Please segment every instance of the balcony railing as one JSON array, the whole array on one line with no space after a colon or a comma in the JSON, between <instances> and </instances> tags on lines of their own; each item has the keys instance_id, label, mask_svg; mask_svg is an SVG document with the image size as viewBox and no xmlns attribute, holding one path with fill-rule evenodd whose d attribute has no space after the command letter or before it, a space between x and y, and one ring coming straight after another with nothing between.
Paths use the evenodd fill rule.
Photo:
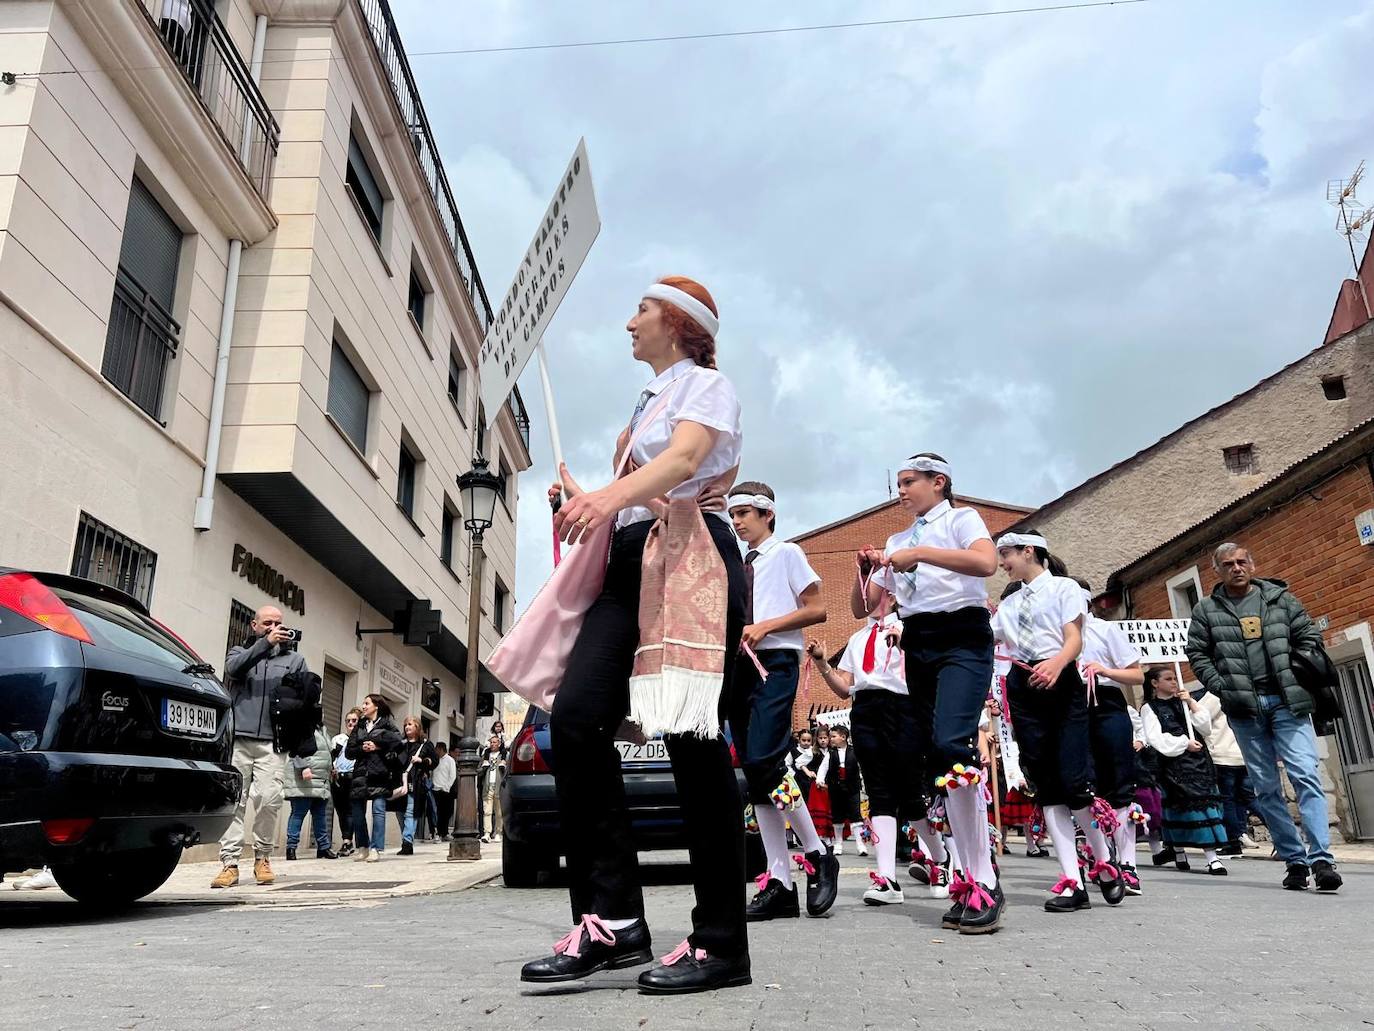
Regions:
<instances>
[{"instance_id":1,"label":"balcony railing","mask_svg":"<svg viewBox=\"0 0 1374 1031\"><path fill-rule=\"evenodd\" d=\"M280 137L279 127L248 68L208 0L155 0L150 9L165 45L259 193L266 200Z\"/></svg>"},{"instance_id":2,"label":"balcony railing","mask_svg":"<svg viewBox=\"0 0 1374 1031\"><path fill-rule=\"evenodd\" d=\"M485 334L492 321L492 312L467 238L397 29L387 0L355 0L366 23L377 54L389 83L403 123L406 127L421 171L428 185L435 208L448 240L458 270L471 299L481 331Z\"/></svg>"},{"instance_id":3,"label":"balcony railing","mask_svg":"<svg viewBox=\"0 0 1374 1031\"><path fill-rule=\"evenodd\" d=\"M530 444L530 420L528 412L524 405L519 389L513 389L508 401L508 405L524 443L527 452Z\"/></svg>"},{"instance_id":4,"label":"balcony railing","mask_svg":"<svg viewBox=\"0 0 1374 1031\"><path fill-rule=\"evenodd\" d=\"M177 351L180 326L164 308L121 267L117 276L102 366L102 375L152 417L160 421L166 372Z\"/></svg>"}]
</instances>

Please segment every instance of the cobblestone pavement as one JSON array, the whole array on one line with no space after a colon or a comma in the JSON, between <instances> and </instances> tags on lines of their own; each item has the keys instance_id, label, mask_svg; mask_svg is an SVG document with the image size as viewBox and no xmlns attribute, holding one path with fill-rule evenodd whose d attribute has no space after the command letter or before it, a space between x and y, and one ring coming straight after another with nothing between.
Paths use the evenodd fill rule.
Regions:
<instances>
[{"instance_id":1,"label":"cobblestone pavement","mask_svg":"<svg viewBox=\"0 0 1374 1031\"><path fill-rule=\"evenodd\" d=\"M1281 1029L1374 1027L1374 865L1346 864L1346 889L1336 897L1281 891L1282 866L1260 859L1238 860L1226 880L1170 870L1145 872L1146 894L1112 910L1099 901L1090 913L1054 917L1039 908L1056 869L1050 861L1010 857L1004 862L1009 906L1004 930L989 938L963 938L937 928L943 903L921 898L914 883L905 906L874 910L860 903L869 861L846 856L840 902L828 917L752 926L753 986L708 995L648 999L634 991L635 970L603 974L573 988L529 990L516 981L520 962L542 953L569 925L565 894L560 888L514 891L493 883L454 893L309 909L263 906L147 905L114 920L85 918L71 905L4 900L0 908L0 983L6 988L0 1027L181 1029L201 1025L340 1029L368 1027L742 1029L1032 1028L1163 1029L1188 1027ZM654 866L647 904L657 952L666 952L684 936L692 897L681 866Z\"/></svg>"}]
</instances>

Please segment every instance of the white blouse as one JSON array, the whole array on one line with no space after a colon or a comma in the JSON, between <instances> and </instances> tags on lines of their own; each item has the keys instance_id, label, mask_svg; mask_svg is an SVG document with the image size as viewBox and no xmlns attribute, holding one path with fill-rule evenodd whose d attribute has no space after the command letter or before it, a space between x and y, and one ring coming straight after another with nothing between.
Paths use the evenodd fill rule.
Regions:
<instances>
[{"instance_id":1,"label":"white blouse","mask_svg":"<svg viewBox=\"0 0 1374 1031\"><path fill-rule=\"evenodd\" d=\"M904 618L918 613L951 612L965 608L985 606L987 598L984 578L963 574L928 563L921 563L912 571L899 573L889 567L877 571L871 580L895 594L899 616ZM919 544L940 549L965 550L978 540L991 539L986 525L976 510L970 507L954 507L943 499L905 530L890 536L885 547L885 555L890 558L894 552Z\"/></svg>"},{"instance_id":2,"label":"white blouse","mask_svg":"<svg viewBox=\"0 0 1374 1031\"><path fill-rule=\"evenodd\" d=\"M665 391L669 391L666 407L655 415L636 442L632 454L635 464L643 466L666 450L677 424L682 421L697 423L717 432L714 444L694 476L670 491L670 499L693 498L710 482L739 464L742 447L740 420L741 410L734 387L720 371L699 366L691 359L684 359L653 378L645 389L652 395L645 405L646 412ZM617 526L625 526L656 517L649 508L639 506L622 509L617 518ZM714 514L728 521L728 515L722 511Z\"/></svg>"},{"instance_id":3,"label":"white blouse","mask_svg":"<svg viewBox=\"0 0 1374 1031\"><path fill-rule=\"evenodd\" d=\"M992 630L995 638L1012 649L1014 657L1027 661L1040 661L1054 656L1063 648L1065 639L1064 626L1086 615L1087 607L1082 590L1075 581L1044 572L1002 601L992 619ZM1030 609L1029 633L1021 627L1021 612Z\"/></svg>"},{"instance_id":4,"label":"white blouse","mask_svg":"<svg viewBox=\"0 0 1374 1031\"><path fill-rule=\"evenodd\" d=\"M753 614L756 623L790 614L799 608L801 596L811 585L820 583L820 578L811 567L804 552L798 545L771 536L756 549L758 553L753 564ZM763 638L755 650L781 649L801 652L804 648L803 630L797 629L770 634Z\"/></svg>"},{"instance_id":5,"label":"white blouse","mask_svg":"<svg viewBox=\"0 0 1374 1031\"><path fill-rule=\"evenodd\" d=\"M871 618L849 640L837 668L853 676L852 694L864 690L885 690L893 694L908 695L908 689L905 677L904 656L898 645L888 646L886 635L890 632L902 633L901 620L894 614L889 614L885 619L875 640L874 669L870 674L863 671L863 657L874 622Z\"/></svg>"},{"instance_id":6,"label":"white blouse","mask_svg":"<svg viewBox=\"0 0 1374 1031\"><path fill-rule=\"evenodd\" d=\"M1177 757L1185 752L1191 739L1185 736L1165 733L1154 710L1148 704L1141 707L1140 715L1142 724L1141 737L1145 744L1166 757ZM1194 731L1198 740L1205 744L1209 740L1211 732L1211 721L1209 713L1202 707L1196 712L1187 709L1184 702L1188 720Z\"/></svg>"}]
</instances>

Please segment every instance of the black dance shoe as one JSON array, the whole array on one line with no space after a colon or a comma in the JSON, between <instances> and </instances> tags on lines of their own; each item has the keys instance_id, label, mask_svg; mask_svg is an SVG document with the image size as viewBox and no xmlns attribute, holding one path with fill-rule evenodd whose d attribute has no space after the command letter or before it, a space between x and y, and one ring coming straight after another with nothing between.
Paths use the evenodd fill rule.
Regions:
<instances>
[{"instance_id":1,"label":"black dance shoe","mask_svg":"<svg viewBox=\"0 0 1374 1031\"><path fill-rule=\"evenodd\" d=\"M1174 848L1166 845L1157 853L1153 854L1152 859L1153 866L1159 867L1164 866L1176 860L1176 852Z\"/></svg>"},{"instance_id":2,"label":"black dance shoe","mask_svg":"<svg viewBox=\"0 0 1374 1031\"><path fill-rule=\"evenodd\" d=\"M1053 913L1065 913L1091 909L1092 905L1089 896L1083 888L1078 887L1069 896L1057 895L1047 900L1044 904L1045 911Z\"/></svg>"},{"instance_id":3,"label":"black dance shoe","mask_svg":"<svg viewBox=\"0 0 1374 1031\"><path fill-rule=\"evenodd\" d=\"M775 878L770 878L765 887L754 896L746 906L746 920L751 922L768 920L778 918L799 918L800 912L797 889L795 885L789 888L783 886L782 882Z\"/></svg>"},{"instance_id":4,"label":"black dance shoe","mask_svg":"<svg viewBox=\"0 0 1374 1031\"><path fill-rule=\"evenodd\" d=\"M607 942L591 937L585 921L558 943L552 956L529 962L523 966L520 977L522 982L549 983L577 980L606 969L616 969L643 964L652 961L651 938L646 924L641 918L628 928L609 932L612 941Z\"/></svg>"},{"instance_id":5,"label":"black dance shoe","mask_svg":"<svg viewBox=\"0 0 1374 1031\"><path fill-rule=\"evenodd\" d=\"M958 926L959 933L973 935L993 933L1000 929L1000 920L1005 903L1005 899L1000 882L989 893L993 899L990 905L984 902L982 908L977 909L971 904L965 906L963 915ZM970 902L975 896L970 895Z\"/></svg>"},{"instance_id":6,"label":"black dance shoe","mask_svg":"<svg viewBox=\"0 0 1374 1031\"><path fill-rule=\"evenodd\" d=\"M656 966L640 974L638 984L642 992L653 994L684 994L752 984L750 961L747 955L734 959L724 959L712 956L700 949L692 949L685 943Z\"/></svg>"},{"instance_id":7,"label":"black dance shoe","mask_svg":"<svg viewBox=\"0 0 1374 1031\"><path fill-rule=\"evenodd\" d=\"M823 844L822 849L804 854L805 858L814 872L807 872L807 897L806 906L808 914L813 917L822 915L832 907L837 897L840 865L831 848Z\"/></svg>"},{"instance_id":8,"label":"black dance shoe","mask_svg":"<svg viewBox=\"0 0 1374 1031\"><path fill-rule=\"evenodd\" d=\"M949 930L955 930L960 929L967 907L962 898L952 905L942 917L941 928Z\"/></svg>"}]
</instances>

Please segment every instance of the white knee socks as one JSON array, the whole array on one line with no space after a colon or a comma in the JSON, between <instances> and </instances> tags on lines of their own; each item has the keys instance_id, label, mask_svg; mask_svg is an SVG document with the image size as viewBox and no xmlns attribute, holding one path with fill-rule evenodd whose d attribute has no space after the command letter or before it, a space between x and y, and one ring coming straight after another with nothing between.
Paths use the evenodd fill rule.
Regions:
<instances>
[{"instance_id":1,"label":"white knee socks","mask_svg":"<svg viewBox=\"0 0 1374 1031\"><path fill-rule=\"evenodd\" d=\"M1059 863L1063 877L1076 882L1080 879L1077 858L1073 820L1068 807L1063 805L1052 805L1043 807L1046 825L1056 859Z\"/></svg>"},{"instance_id":2,"label":"white knee socks","mask_svg":"<svg viewBox=\"0 0 1374 1031\"><path fill-rule=\"evenodd\" d=\"M1135 838L1135 826L1129 819L1131 809L1129 805L1115 810L1118 820L1118 827L1113 837L1119 863L1133 867L1136 865L1135 858L1136 845Z\"/></svg>"},{"instance_id":3,"label":"white knee socks","mask_svg":"<svg viewBox=\"0 0 1374 1031\"><path fill-rule=\"evenodd\" d=\"M915 822L916 833L921 846L926 856L936 863L944 863L948 857L944 837L934 832L927 819L920 819Z\"/></svg>"},{"instance_id":4,"label":"white knee socks","mask_svg":"<svg viewBox=\"0 0 1374 1031\"><path fill-rule=\"evenodd\" d=\"M996 886L997 880L993 869L987 817L987 806L980 784L949 790L946 802L946 810L951 833L966 864L966 876L989 889Z\"/></svg>"},{"instance_id":5,"label":"white knee socks","mask_svg":"<svg viewBox=\"0 0 1374 1031\"><path fill-rule=\"evenodd\" d=\"M788 813L786 818L798 840L804 853L817 851L824 852L823 843L816 830L812 816L808 808L803 804Z\"/></svg>"},{"instance_id":6,"label":"white knee socks","mask_svg":"<svg viewBox=\"0 0 1374 1031\"><path fill-rule=\"evenodd\" d=\"M1110 862L1112 857L1109 843L1104 832L1094 822L1090 807L1085 806L1072 812L1079 826L1084 831L1085 838L1093 853L1095 862Z\"/></svg>"},{"instance_id":7,"label":"white knee socks","mask_svg":"<svg viewBox=\"0 0 1374 1031\"><path fill-rule=\"evenodd\" d=\"M771 876L781 882L786 889L792 887L791 861L787 847L785 823L782 813L771 804L755 804L755 815L759 826L768 864L768 871Z\"/></svg>"},{"instance_id":8,"label":"white knee socks","mask_svg":"<svg viewBox=\"0 0 1374 1031\"><path fill-rule=\"evenodd\" d=\"M897 822L894 816L874 815L872 819L873 829L877 839L875 845L877 872L879 876L892 880L896 880L896 852Z\"/></svg>"},{"instance_id":9,"label":"white knee socks","mask_svg":"<svg viewBox=\"0 0 1374 1031\"><path fill-rule=\"evenodd\" d=\"M1147 835L1147 843L1152 855L1158 855L1163 849L1162 837L1158 833L1152 832Z\"/></svg>"}]
</instances>

